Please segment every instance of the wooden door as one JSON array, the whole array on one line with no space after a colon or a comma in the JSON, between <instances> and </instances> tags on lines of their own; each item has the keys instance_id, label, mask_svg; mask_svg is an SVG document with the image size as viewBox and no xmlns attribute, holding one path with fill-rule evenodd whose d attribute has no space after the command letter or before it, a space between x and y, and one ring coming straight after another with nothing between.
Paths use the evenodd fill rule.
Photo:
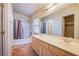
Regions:
<instances>
[{"instance_id":1,"label":"wooden door","mask_svg":"<svg viewBox=\"0 0 79 59\"><path fill-rule=\"evenodd\" d=\"M67 37L73 37L74 39L74 15L70 15L65 17L64 16L65 21L65 25L64 36Z\"/></svg>"}]
</instances>

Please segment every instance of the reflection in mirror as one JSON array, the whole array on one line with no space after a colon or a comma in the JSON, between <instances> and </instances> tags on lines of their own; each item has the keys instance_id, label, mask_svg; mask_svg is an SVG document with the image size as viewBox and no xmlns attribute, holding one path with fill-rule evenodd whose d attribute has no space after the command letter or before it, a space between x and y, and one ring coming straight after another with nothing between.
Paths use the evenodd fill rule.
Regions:
<instances>
[{"instance_id":1,"label":"reflection in mirror","mask_svg":"<svg viewBox=\"0 0 79 59\"><path fill-rule=\"evenodd\" d=\"M74 38L74 14L70 14L72 15L66 15L68 16L61 17L61 19L57 16L56 15L51 17L51 15L41 18L42 25L41 32L42 34L46 34L58 36L62 36ZM62 25L63 25L63 26L62 27ZM64 29L63 30L63 28L64 28Z\"/></svg>"},{"instance_id":2,"label":"reflection in mirror","mask_svg":"<svg viewBox=\"0 0 79 59\"><path fill-rule=\"evenodd\" d=\"M35 19L33 22L33 31L34 33L32 34L40 34L41 28L41 24L40 19Z\"/></svg>"},{"instance_id":3,"label":"reflection in mirror","mask_svg":"<svg viewBox=\"0 0 79 59\"><path fill-rule=\"evenodd\" d=\"M42 22L41 27L41 33L46 34L46 24L45 20L42 20L41 18L41 24Z\"/></svg>"}]
</instances>

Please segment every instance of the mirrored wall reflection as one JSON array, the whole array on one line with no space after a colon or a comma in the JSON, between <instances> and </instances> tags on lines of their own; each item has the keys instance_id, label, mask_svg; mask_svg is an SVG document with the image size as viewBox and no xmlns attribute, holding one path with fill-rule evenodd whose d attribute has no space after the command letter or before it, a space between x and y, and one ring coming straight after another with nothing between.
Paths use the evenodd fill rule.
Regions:
<instances>
[{"instance_id":1,"label":"mirrored wall reflection","mask_svg":"<svg viewBox=\"0 0 79 59\"><path fill-rule=\"evenodd\" d=\"M46 16L40 19L44 20L45 23L46 21L45 25L46 25L45 29L46 27L46 34L54 35L57 36L66 37L70 37L79 39L79 9L78 5L71 5L73 6L69 6L64 8L60 10L55 12L51 11L51 14ZM51 25L49 25L49 24L51 20ZM42 31L41 33L43 33ZM43 28L43 30L44 30L44 29ZM49 29L49 30L48 31L48 29ZM51 30L50 31L50 29L51 29ZM50 32L51 32L51 33L50 34Z\"/></svg>"},{"instance_id":2,"label":"mirrored wall reflection","mask_svg":"<svg viewBox=\"0 0 79 59\"><path fill-rule=\"evenodd\" d=\"M46 34L51 34L52 36L52 21L51 20L47 20L43 18L41 20L42 25L41 28L41 33Z\"/></svg>"},{"instance_id":3,"label":"mirrored wall reflection","mask_svg":"<svg viewBox=\"0 0 79 59\"><path fill-rule=\"evenodd\" d=\"M60 18L57 16L55 16L51 17L50 15L45 17L41 19L42 24L42 28L40 29L42 29L41 33L46 34L52 35L59 36L71 37L74 38L74 14L70 15L68 15L61 18L61 21Z\"/></svg>"},{"instance_id":4,"label":"mirrored wall reflection","mask_svg":"<svg viewBox=\"0 0 79 59\"><path fill-rule=\"evenodd\" d=\"M43 34L46 34L58 36L65 37L70 37L79 39L79 6L77 5L71 5L73 6L69 6L64 8L60 10L55 12L51 11L51 14L45 16L39 19L40 21L41 19L41 24L42 22L40 29L41 27L41 31L39 31Z\"/></svg>"},{"instance_id":5,"label":"mirrored wall reflection","mask_svg":"<svg viewBox=\"0 0 79 59\"><path fill-rule=\"evenodd\" d=\"M42 29L46 31L46 33L44 34L55 35L60 36L61 34L61 30L60 26L61 22L58 20L56 20L50 17L51 16L47 16L41 19L43 23L44 22L46 26L44 29L42 27ZM42 25L43 27L43 24Z\"/></svg>"},{"instance_id":6,"label":"mirrored wall reflection","mask_svg":"<svg viewBox=\"0 0 79 59\"><path fill-rule=\"evenodd\" d=\"M46 25L47 25L44 19L43 21L41 18L41 33L46 34Z\"/></svg>"},{"instance_id":7,"label":"mirrored wall reflection","mask_svg":"<svg viewBox=\"0 0 79 59\"><path fill-rule=\"evenodd\" d=\"M42 26L41 32L45 34L46 32L46 23L43 23Z\"/></svg>"},{"instance_id":8,"label":"mirrored wall reflection","mask_svg":"<svg viewBox=\"0 0 79 59\"><path fill-rule=\"evenodd\" d=\"M33 28L33 34L39 34L41 30L41 24L40 19L37 19L33 20L33 26L32 24Z\"/></svg>"}]
</instances>

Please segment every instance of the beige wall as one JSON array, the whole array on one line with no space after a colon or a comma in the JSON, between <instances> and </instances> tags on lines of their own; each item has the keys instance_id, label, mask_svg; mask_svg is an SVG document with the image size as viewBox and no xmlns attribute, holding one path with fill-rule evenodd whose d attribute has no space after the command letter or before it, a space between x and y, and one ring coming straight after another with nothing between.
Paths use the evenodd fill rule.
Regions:
<instances>
[{"instance_id":1,"label":"beige wall","mask_svg":"<svg viewBox=\"0 0 79 59\"><path fill-rule=\"evenodd\" d=\"M48 10L45 8L41 10L41 9L36 13L32 15L32 19L41 18L51 14L57 12L57 11L62 9L70 5L74 5L71 3L72 4L68 3L61 3L55 6L56 7L52 7L50 8L52 9Z\"/></svg>"}]
</instances>

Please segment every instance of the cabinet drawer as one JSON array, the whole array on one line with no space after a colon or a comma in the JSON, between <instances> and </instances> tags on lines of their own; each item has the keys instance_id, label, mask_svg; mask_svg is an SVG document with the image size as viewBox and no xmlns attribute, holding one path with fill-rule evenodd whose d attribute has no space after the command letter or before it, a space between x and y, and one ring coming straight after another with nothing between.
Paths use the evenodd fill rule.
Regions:
<instances>
[{"instance_id":1,"label":"cabinet drawer","mask_svg":"<svg viewBox=\"0 0 79 59\"><path fill-rule=\"evenodd\" d=\"M63 50L52 45L49 45L49 50L53 53L58 56L72 56L74 55L70 53Z\"/></svg>"}]
</instances>

